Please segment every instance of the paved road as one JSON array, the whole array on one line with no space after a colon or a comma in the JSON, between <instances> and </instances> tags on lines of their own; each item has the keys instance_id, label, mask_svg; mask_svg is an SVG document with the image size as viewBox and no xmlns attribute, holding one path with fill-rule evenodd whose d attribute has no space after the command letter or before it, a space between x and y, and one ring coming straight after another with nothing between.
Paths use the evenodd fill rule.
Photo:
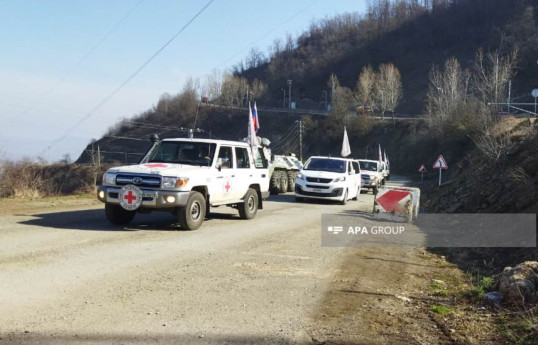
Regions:
<instances>
[{"instance_id":1,"label":"paved road","mask_svg":"<svg viewBox=\"0 0 538 345\"><path fill-rule=\"evenodd\" d=\"M356 248L325 248L320 245L320 214L372 210L373 196L369 192L344 206L328 203L296 203L291 194L270 197L255 219L247 221L239 219L233 209L222 207L213 209L214 215L198 231L179 231L173 217L168 214L137 215L133 223L125 228L111 226L105 219L101 205L92 200L80 201L73 207L65 201L56 201L54 206L41 201L33 208L26 205L24 211L6 212L0 215L0 339L0 344L74 343L80 344L173 343L316 343L316 338L349 339L336 331L340 326L319 327L321 315L329 315L327 308L332 286L340 280L347 258L358 253ZM415 260L413 251L400 249L393 250L375 249L360 251L362 256L370 258L355 267L362 270L362 284L373 292L392 282L403 281L413 267L404 260ZM368 331L367 323L354 329L353 339L362 339ZM386 266L385 259L398 257L404 268ZM338 311L338 302L332 310L334 324L343 314ZM381 261L371 261L377 256Z\"/></svg>"}]
</instances>

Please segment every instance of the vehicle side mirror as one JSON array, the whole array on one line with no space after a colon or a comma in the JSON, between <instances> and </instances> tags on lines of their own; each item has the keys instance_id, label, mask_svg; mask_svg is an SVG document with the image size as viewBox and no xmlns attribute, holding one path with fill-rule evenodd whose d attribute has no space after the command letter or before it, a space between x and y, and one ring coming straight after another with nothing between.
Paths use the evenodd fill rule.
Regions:
<instances>
[{"instance_id":1,"label":"vehicle side mirror","mask_svg":"<svg viewBox=\"0 0 538 345\"><path fill-rule=\"evenodd\" d=\"M221 162L218 162L216 165L217 170L220 172L222 168L222 166Z\"/></svg>"}]
</instances>

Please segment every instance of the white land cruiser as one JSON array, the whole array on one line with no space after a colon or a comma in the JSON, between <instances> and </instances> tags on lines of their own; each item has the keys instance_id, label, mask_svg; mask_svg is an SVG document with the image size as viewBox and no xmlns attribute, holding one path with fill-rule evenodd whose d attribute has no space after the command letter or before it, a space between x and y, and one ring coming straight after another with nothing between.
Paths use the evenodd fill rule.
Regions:
<instances>
[{"instance_id":1,"label":"white land cruiser","mask_svg":"<svg viewBox=\"0 0 538 345\"><path fill-rule=\"evenodd\" d=\"M377 194L378 188L383 184L384 178L381 165L379 161L371 160L358 160L360 167L362 175L362 184L364 188L372 189L373 194Z\"/></svg>"},{"instance_id":2,"label":"white land cruiser","mask_svg":"<svg viewBox=\"0 0 538 345\"><path fill-rule=\"evenodd\" d=\"M321 157L313 156L307 161L303 168L297 176L295 182L295 197L297 201L302 201L306 198L323 199L339 201L342 204L346 204L348 199L355 199L359 196L361 188L361 174L359 165L356 160L343 158Z\"/></svg>"},{"instance_id":3,"label":"white land cruiser","mask_svg":"<svg viewBox=\"0 0 538 345\"><path fill-rule=\"evenodd\" d=\"M240 217L244 219L254 218L258 209L262 209L262 200L269 196L268 161L260 148L255 160L248 143L205 139L167 139L160 141L155 137L153 146L138 165L124 166L109 169L103 176L103 183L98 189L98 199L105 203L105 212L109 221L115 224L128 224L138 212L145 213L157 210L171 212L176 215L182 227L191 230L198 229L208 214L210 206L228 205L238 209Z\"/></svg>"}]
</instances>

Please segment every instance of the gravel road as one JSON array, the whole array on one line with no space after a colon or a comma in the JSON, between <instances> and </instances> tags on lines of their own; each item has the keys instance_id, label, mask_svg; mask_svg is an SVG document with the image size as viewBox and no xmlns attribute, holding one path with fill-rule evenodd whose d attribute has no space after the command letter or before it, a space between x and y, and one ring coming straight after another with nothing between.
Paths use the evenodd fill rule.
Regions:
<instances>
[{"instance_id":1,"label":"gravel road","mask_svg":"<svg viewBox=\"0 0 538 345\"><path fill-rule=\"evenodd\" d=\"M232 343L237 344L385 343L417 343L432 340L438 343L441 332L425 316L423 322L417 320L416 308L403 299L393 298L398 294L418 292L422 283L429 280L428 265L423 265L423 252L416 249L386 248L324 248L320 242L320 214L372 209L373 197L369 192L344 206L328 203L296 203L292 194L271 196L253 220L240 220L233 209L222 207L212 209L213 215L198 231L179 231L174 218L166 213L138 215L129 227L114 227L106 221L102 205L91 199L61 199L53 201L18 201L20 207L12 205L0 213L0 344L145 344ZM345 291L373 291L373 294L350 294ZM392 313L392 326L385 322L387 313ZM383 324L388 329L380 333Z\"/></svg>"}]
</instances>

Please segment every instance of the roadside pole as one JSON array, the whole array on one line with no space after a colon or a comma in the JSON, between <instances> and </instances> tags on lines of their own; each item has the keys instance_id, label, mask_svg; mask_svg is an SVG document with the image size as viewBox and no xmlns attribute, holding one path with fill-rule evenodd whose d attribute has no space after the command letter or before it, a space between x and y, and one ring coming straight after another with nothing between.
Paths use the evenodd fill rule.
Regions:
<instances>
[{"instance_id":1,"label":"roadside pole","mask_svg":"<svg viewBox=\"0 0 538 345\"><path fill-rule=\"evenodd\" d=\"M424 164L422 164L418 171L419 172L421 173L421 183L423 183L423 180L424 172L427 172L427 170Z\"/></svg>"},{"instance_id":2,"label":"roadside pole","mask_svg":"<svg viewBox=\"0 0 538 345\"><path fill-rule=\"evenodd\" d=\"M433 166L434 170L435 168L439 169L439 186L441 186L442 176L442 170L444 169L448 169L447 163L442 155L440 155L437 159Z\"/></svg>"}]
</instances>

